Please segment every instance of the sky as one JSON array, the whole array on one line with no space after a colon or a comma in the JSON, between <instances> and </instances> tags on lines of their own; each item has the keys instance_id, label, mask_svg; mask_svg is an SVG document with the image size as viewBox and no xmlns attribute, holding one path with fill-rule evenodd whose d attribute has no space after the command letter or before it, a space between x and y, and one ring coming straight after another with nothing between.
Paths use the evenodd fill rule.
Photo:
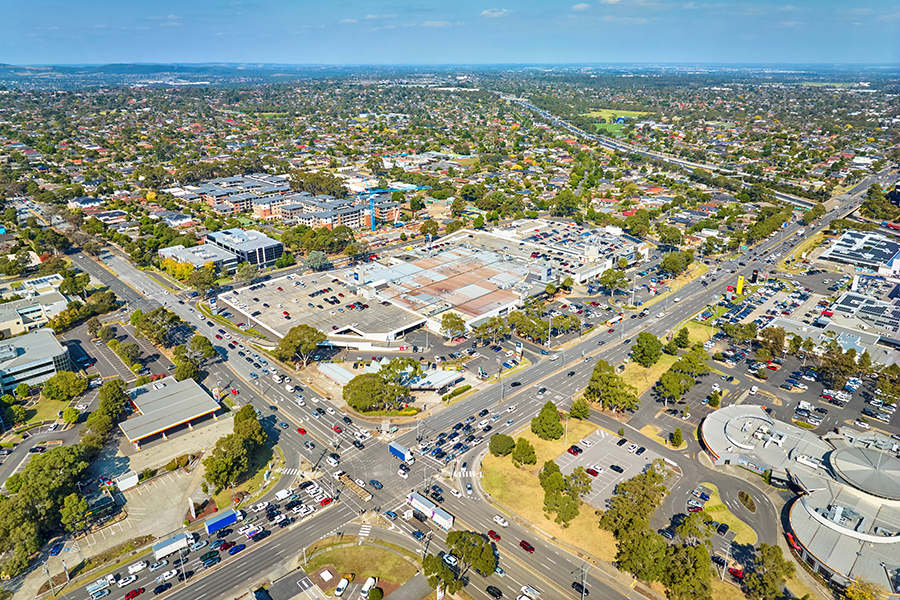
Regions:
<instances>
[{"instance_id":1,"label":"sky","mask_svg":"<svg viewBox=\"0 0 900 600\"><path fill-rule=\"evenodd\" d=\"M0 64L194 63L215 62L314 64L436 64L681 63L900 63L900 0L792 0L791 4L764 0L593 0L589 1L525 0L433 0L369 2L358 0L144 0L21 0L5 3L0 41Z\"/></svg>"}]
</instances>

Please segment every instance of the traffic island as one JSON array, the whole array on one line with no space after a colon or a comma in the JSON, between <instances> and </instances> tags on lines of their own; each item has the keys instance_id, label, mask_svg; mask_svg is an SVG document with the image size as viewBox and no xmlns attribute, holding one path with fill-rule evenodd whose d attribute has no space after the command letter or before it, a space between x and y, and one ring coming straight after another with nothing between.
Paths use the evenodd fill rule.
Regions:
<instances>
[{"instance_id":1,"label":"traffic island","mask_svg":"<svg viewBox=\"0 0 900 600\"><path fill-rule=\"evenodd\" d=\"M703 482L698 485L710 491L710 499L704 504L704 514L717 521L728 525L731 530L735 533L734 543L752 546L755 546L758 538L756 532L749 526L732 513L720 498L717 487L709 483Z\"/></svg>"},{"instance_id":2,"label":"traffic island","mask_svg":"<svg viewBox=\"0 0 900 600\"><path fill-rule=\"evenodd\" d=\"M344 576L353 583L362 584L368 577L377 578L377 586L383 590L384 596L388 596L417 573L419 568L414 560L393 549L381 547L373 543L365 542L359 545L355 542L346 542L323 549L310 556L308 550L306 562L300 564L309 575L311 580L316 584L328 595L332 595L339 580ZM345 540L349 538L354 536L345 536ZM324 576L327 572L330 577Z\"/></svg>"}]
</instances>

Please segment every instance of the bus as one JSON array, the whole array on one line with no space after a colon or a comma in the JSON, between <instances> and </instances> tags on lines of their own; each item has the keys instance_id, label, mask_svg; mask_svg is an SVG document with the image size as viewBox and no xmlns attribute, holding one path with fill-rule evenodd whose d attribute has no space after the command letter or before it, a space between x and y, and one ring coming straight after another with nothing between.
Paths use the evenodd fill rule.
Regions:
<instances>
[{"instance_id":1,"label":"bus","mask_svg":"<svg viewBox=\"0 0 900 600\"><path fill-rule=\"evenodd\" d=\"M609 319L605 324L609 327L622 321L624 317L624 313L621 313Z\"/></svg>"}]
</instances>

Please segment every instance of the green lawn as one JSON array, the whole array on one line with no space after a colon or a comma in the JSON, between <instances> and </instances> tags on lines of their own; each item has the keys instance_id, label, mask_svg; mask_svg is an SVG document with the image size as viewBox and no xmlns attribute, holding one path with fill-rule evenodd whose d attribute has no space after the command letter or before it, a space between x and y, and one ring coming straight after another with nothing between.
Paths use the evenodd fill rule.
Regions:
<instances>
[{"instance_id":1,"label":"green lawn","mask_svg":"<svg viewBox=\"0 0 900 600\"><path fill-rule=\"evenodd\" d=\"M639 397L648 389L655 384L659 377L669 369L678 357L664 353L658 362L648 370L633 361L627 364L624 371L621 375L626 383L634 387L638 390L637 394Z\"/></svg>"},{"instance_id":2,"label":"green lawn","mask_svg":"<svg viewBox=\"0 0 900 600\"><path fill-rule=\"evenodd\" d=\"M644 116L650 113L647 112L611 109L599 109L585 114L585 116L605 119L607 122L612 121L619 117L630 117L635 118Z\"/></svg>"},{"instance_id":3,"label":"green lawn","mask_svg":"<svg viewBox=\"0 0 900 600\"><path fill-rule=\"evenodd\" d=\"M59 411L67 409L69 403L65 401L55 401L47 399L42 399L36 405L31 407L26 410L26 424L48 420L55 420Z\"/></svg>"},{"instance_id":4,"label":"green lawn","mask_svg":"<svg viewBox=\"0 0 900 600\"><path fill-rule=\"evenodd\" d=\"M362 582L369 577L375 577L398 586L404 583L417 573L416 567L401 557L385 549L369 546L349 546L324 552L310 559L304 568L306 572L311 573L324 566L332 565L339 575L353 573L355 581Z\"/></svg>"}]
</instances>

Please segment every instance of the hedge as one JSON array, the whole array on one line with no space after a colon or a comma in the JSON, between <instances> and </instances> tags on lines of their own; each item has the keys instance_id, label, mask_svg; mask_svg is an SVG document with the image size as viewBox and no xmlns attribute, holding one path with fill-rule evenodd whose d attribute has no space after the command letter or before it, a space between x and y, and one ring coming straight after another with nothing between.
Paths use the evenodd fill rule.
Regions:
<instances>
[{"instance_id":1,"label":"hedge","mask_svg":"<svg viewBox=\"0 0 900 600\"><path fill-rule=\"evenodd\" d=\"M472 388L472 386L467 384L456 389L449 393L442 396L442 401L446 401L458 396L466 392Z\"/></svg>"}]
</instances>

